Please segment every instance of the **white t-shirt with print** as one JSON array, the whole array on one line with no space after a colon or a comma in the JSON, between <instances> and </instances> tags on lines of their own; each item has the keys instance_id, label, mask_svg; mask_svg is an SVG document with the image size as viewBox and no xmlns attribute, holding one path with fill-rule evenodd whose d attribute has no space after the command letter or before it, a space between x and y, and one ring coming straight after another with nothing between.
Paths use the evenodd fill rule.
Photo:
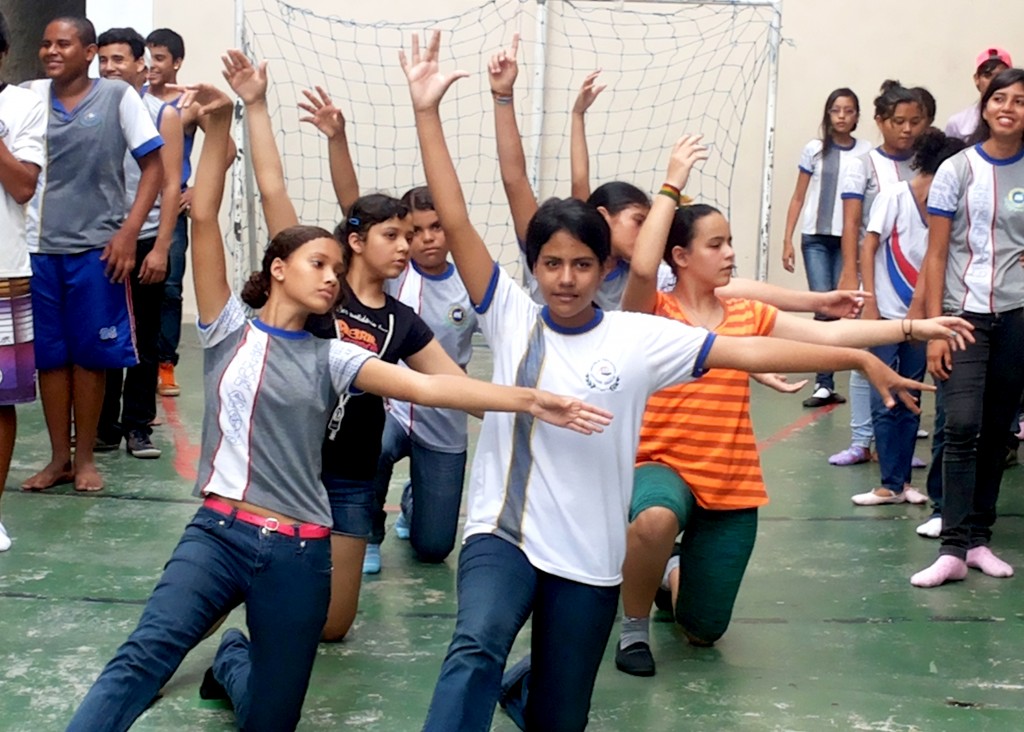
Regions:
<instances>
[{"instance_id":1,"label":"white t-shirt with print","mask_svg":"<svg viewBox=\"0 0 1024 732\"><path fill-rule=\"evenodd\" d=\"M588 585L612 586L620 584L638 435L649 394L675 383L690 382L701 374L715 335L704 330L647 314L596 311L592 323L566 331L545 318L546 312L498 266L484 302L477 306L479 323L494 356L493 382L514 385L533 338L536 347L543 349L537 386L557 394L576 397L615 414L605 432L586 436L536 420L505 413L487 413L473 463L467 506L466 537L490 532L519 545L536 569ZM534 328L541 328L537 347ZM519 518L510 525L507 518Z\"/></svg>"}]
</instances>

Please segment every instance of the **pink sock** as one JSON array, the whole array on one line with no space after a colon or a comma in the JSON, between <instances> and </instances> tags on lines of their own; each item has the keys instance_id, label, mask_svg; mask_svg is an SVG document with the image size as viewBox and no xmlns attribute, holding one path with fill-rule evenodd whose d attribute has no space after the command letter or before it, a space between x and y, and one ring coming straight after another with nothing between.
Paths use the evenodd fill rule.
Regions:
<instances>
[{"instance_id":1,"label":"pink sock","mask_svg":"<svg viewBox=\"0 0 1024 732\"><path fill-rule=\"evenodd\" d=\"M986 546L979 546L968 550L966 563L968 567L978 569L988 576L1006 578L1013 576L1013 567L999 558Z\"/></svg>"},{"instance_id":2,"label":"pink sock","mask_svg":"<svg viewBox=\"0 0 1024 732\"><path fill-rule=\"evenodd\" d=\"M917 573L911 577L911 584L917 587L927 588L939 586L949 581L956 581L963 580L967 574L967 566L965 561L951 555L940 555L936 562L929 567Z\"/></svg>"}]
</instances>

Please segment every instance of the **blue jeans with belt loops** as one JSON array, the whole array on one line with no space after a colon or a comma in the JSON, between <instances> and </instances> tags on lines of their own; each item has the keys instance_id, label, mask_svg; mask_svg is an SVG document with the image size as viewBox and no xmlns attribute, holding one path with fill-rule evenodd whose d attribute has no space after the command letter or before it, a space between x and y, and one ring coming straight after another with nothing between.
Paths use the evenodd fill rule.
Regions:
<instances>
[{"instance_id":1,"label":"blue jeans with belt loops","mask_svg":"<svg viewBox=\"0 0 1024 732\"><path fill-rule=\"evenodd\" d=\"M263 529L202 507L188 524L145 608L136 629L108 663L80 705L67 729L76 732L120 731L128 729L153 700L184 658L219 618L241 603L246 604L246 620L251 636L247 655L231 648L230 658L217 658L218 680L228 689L240 730L291 730L297 726L329 600L331 565L329 539L301 539Z\"/></svg>"}]
</instances>

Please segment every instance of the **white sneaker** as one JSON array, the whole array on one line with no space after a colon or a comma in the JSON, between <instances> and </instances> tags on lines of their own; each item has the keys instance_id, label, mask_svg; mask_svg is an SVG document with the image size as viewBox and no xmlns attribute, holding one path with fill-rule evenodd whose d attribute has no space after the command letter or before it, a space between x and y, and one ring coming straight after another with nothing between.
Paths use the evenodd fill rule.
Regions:
<instances>
[{"instance_id":1,"label":"white sneaker","mask_svg":"<svg viewBox=\"0 0 1024 732\"><path fill-rule=\"evenodd\" d=\"M0 552L3 552L9 550L12 544L11 540L5 528L0 521Z\"/></svg>"},{"instance_id":2,"label":"white sneaker","mask_svg":"<svg viewBox=\"0 0 1024 732\"><path fill-rule=\"evenodd\" d=\"M855 505L864 506L870 506L900 504L906 501L905 492L897 493L888 490L889 495L881 495L873 491L852 496L852 501Z\"/></svg>"},{"instance_id":3,"label":"white sneaker","mask_svg":"<svg viewBox=\"0 0 1024 732\"><path fill-rule=\"evenodd\" d=\"M911 486L905 486L903 493L905 498L906 502L915 505L922 505L928 503L929 497Z\"/></svg>"},{"instance_id":4,"label":"white sneaker","mask_svg":"<svg viewBox=\"0 0 1024 732\"><path fill-rule=\"evenodd\" d=\"M928 538L939 538L942 528L942 518L939 516L934 516L925 522L917 527L915 532L920 536Z\"/></svg>"}]
</instances>

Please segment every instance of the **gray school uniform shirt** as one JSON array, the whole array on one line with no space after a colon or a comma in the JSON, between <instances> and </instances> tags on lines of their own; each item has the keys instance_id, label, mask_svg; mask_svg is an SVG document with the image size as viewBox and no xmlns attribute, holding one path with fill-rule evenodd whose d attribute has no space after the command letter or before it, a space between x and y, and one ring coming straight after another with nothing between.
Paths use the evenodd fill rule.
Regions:
<instances>
[{"instance_id":1,"label":"gray school uniform shirt","mask_svg":"<svg viewBox=\"0 0 1024 732\"><path fill-rule=\"evenodd\" d=\"M105 247L120 228L130 207L127 197L123 160L127 149L136 160L164 145L137 91L122 80L95 79L85 97L69 113L53 95L51 80L34 80L23 85L39 94L47 106L47 162L38 180L36 192L29 206L27 227L30 251L43 254L76 254Z\"/></svg>"},{"instance_id":2,"label":"gray school uniform shirt","mask_svg":"<svg viewBox=\"0 0 1024 732\"><path fill-rule=\"evenodd\" d=\"M1024 250L1024 151L1009 159L996 159L988 156L979 144L962 151L943 162L936 174L929 194L927 210L931 214L948 218L952 220L947 260L943 306L944 312L1000 313L1024 307L1024 268L1019 263Z\"/></svg>"},{"instance_id":3,"label":"gray school uniform shirt","mask_svg":"<svg viewBox=\"0 0 1024 732\"><path fill-rule=\"evenodd\" d=\"M465 370L472 354L472 333L478 329L477 316L465 287L454 266L450 262L445 272L439 275L430 275L419 270L411 261L402 275L385 283L388 293L414 310L433 332L440 345L455 362ZM457 454L467 451L468 439L467 413L458 410L429 408L389 399L389 412L403 427L412 440L426 448L440 452Z\"/></svg>"},{"instance_id":4,"label":"gray school uniform shirt","mask_svg":"<svg viewBox=\"0 0 1024 732\"><path fill-rule=\"evenodd\" d=\"M327 495L320 480L322 439L326 421L340 394L346 393L364 363L374 355L362 348L337 340L320 339L305 331L284 331L246 317L241 302L232 294L220 315L211 324L199 324L200 341L204 348L204 412L200 459L194 496L217 495L247 502L313 524L332 526L332 516Z\"/></svg>"}]
</instances>

